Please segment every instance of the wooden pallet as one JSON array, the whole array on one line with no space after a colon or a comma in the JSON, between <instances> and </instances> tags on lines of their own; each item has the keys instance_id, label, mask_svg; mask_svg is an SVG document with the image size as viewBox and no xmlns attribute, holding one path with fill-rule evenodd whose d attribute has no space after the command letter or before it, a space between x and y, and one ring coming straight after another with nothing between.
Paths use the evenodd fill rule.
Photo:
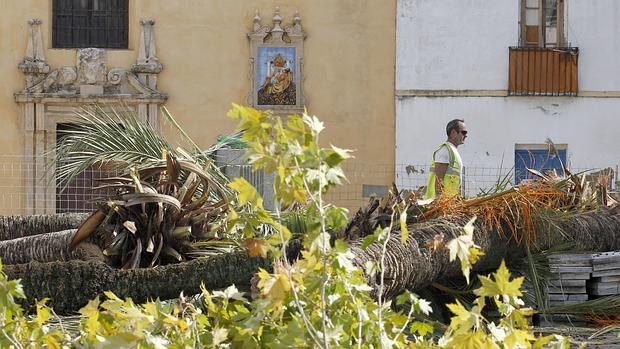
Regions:
<instances>
[{"instance_id":1,"label":"wooden pallet","mask_svg":"<svg viewBox=\"0 0 620 349\"><path fill-rule=\"evenodd\" d=\"M592 254L592 260L593 270L592 274L593 278L587 283L587 287L588 293L594 296L601 296L616 295L620 294L620 251L614 251Z\"/></svg>"},{"instance_id":2,"label":"wooden pallet","mask_svg":"<svg viewBox=\"0 0 620 349\"><path fill-rule=\"evenodd\" d=\"M586 286L588 281L591 277L592 269L593 271L591 254L554 254L549 256L549 264L551 275L550 279L547 280L548 284L547 291L549 306L555 306L579 303L589 299Z\"/></svg>"}]
</instances>

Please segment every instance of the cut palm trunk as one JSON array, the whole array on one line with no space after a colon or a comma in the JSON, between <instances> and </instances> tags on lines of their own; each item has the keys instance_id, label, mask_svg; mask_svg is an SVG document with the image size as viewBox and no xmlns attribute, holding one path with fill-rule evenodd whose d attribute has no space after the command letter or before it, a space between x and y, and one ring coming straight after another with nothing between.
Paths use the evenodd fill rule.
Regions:
<instances>
[{"instance_id":1,"label":"cut palm trunk","mask_svg":"<svg viewBox=\"0 0 620 349\"><path fill-rule=\"evenodd\" d=\"M100 248L93 244L86 242L80 244L72 251L69 250L69 244L77 229L71 229L62 231L23 237L4 241L0 241L0 259L4 265L28 263L32 261L42 262L63 261L68 261L74 259L95 260L102 261L106 260Z\"/></svg>"},{"instance_id":2,"label":"cut palm trunk","mask_svg":"<svg viewBox=\"0 0 620 349\"><path fill-rule=\"evenodd\" d=\"M406 290L418 290L442 278L460 275L459 261L449 262L446 249L433 250L430 246L434 243L436 235L444 234L446 242L462 234L462 227L466 222L452 222L442 219L438 219L412 225L406 245L401 244L400 234L394 232L388 241L385 257L385 268L383 292L385 297L395 296ZM553 223L555 228L537 234L536 246L540 249L547 249L567 241L574 241L581 249L596 251L620 250L620 214L614 214L605 208L594 212L577 214ZM525 256L525 246L517 244L511 236L512 232L505 227L502 232L488 230L479 222L474 231L474 240L484 254L474 266L473 272L491 270L497 268L503 259L509 261ZM367 261L378 261L383 246L376 243L363 250L359 247L354 247L355 263L362 268ZM372 278L368 283L377 290L379 280Z\"/></svg>"},{"instance_id":3,"label":"cut palm trunk","mask_svg":"<svg viewBox=\"0 0 620 349\"><path fill-rule=\"evenodd\" d=\"M210 258L202 258L183 263L174 264L153 268L122 270L113 268L103 263L80 261L41 263L34 263L4 266L4 271L10 279L21 279L27 298L25 306L32 306L36 299L50 298L49 304L58 312L64 314L74 312L105 291L109 290L121 297L130 297L136 302L143 302L149 299L166 299L177 298L182 293L187 296L200 293L200 285L204 284L207 289L219 289L235 284L242 288L249 288L250 280L259 268L270 269L271 261L259 258L250 258L243 252L217 255Z\"/></svg>"},{"instance_id":4,"label":"cut palm trunk","mask_svg":"<svg viewBox=\"0 0 620 349\"><path fill-rule=\"evenodd\" d=\"M88 217L90 213L68 213L64 214L53 214L39 215L17 216L0 216L0 241L9 240L23 237L48 233L77 228Z\"/></svg>"}]
</instances>

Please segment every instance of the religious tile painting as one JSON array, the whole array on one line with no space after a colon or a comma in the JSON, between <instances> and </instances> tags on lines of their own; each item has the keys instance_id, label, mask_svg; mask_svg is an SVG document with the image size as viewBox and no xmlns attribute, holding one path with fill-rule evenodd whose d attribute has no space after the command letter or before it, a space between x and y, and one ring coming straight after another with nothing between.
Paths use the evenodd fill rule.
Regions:
<instances>
[{"instance_id":1,"label":"religious tile painting","mask_svg":"<svg viewBox=\"0 0 620 349\"><path fill-rule=\"evenodd\" d=\"M297 80L296 73L296 47L258 47L257 63L257 75L256 84L258 105L296 105L297 88L296 85Z\"/></svg>"}]
</instances>

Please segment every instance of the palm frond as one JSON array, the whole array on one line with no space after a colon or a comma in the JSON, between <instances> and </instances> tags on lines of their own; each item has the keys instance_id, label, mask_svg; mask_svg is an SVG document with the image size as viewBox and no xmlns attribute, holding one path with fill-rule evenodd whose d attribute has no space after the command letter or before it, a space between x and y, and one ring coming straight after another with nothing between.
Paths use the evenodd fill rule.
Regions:
<instances>
[{"instance_id":1,"label":"palm frond","mask_svg":"<svg viewBox=\"0 0 620 349\"><path fill-rule=\"evenodd\" d=\"M247 143L241 138L244 132L240 131L231 134L218 136L217 139L217 143L213 146L212 146L203 153L212 154L220 148L225 147L236 149L247 149ZM217 148L214 147L217 146Z\"/></svg>"},{"instance_id":2,"label":"palm frond","mask_svg":"<svg viewBox=\"0 0 620 349\"><path fill-rule=\"evenodd\" d=\"M214 185L200 166L185 160L177 160L167 153L165 163L156 163L151 167L130 171L129 176L108 178L108 188L111 184L117 188L117 192L106 201L92 216L83 223L69 245L70 249L91 236L99 237L110 264L127 269L142 267L151 267L198 257L205 257L233 251L237 246L234 235L218 238L227 234L225 229L228 210L228 196L220 190L210 188ZM185 179L180 176L182 171L191 173ZM195 195L202 186L201 195Z\"/></svg>"},{"instance_id":3,"label":"palm frond","mask_svg":"<svg viewBox=\"0 0 620 349\"><path fill-rule=\"evenodd\" d=\"M283 224L291 231L293 238L299 238L305 236L309 229L311 223L308 218L304 210L296 210L294 211L287 211L282 213L282 218Z\"/></svg>"},{"instance_id":4,"label":"palm frond","mask_svg":"<svg viewBox=\"0 0 620 349\"><path fill-rule=\"evenodd\" d=\"M78 128L66 132L66 135L51 157L52 161L48 165L48 170L55 170L55 177L58 184L65 188L81 173L92 167L98 167L110 172L119 172L131 167L145 166L152 162L160 159L164 150L174 154L172 147L163 137L160 133L145 123L141 122L134 112L125 112L119 113L113 106L106 112L100 105L93 105L80 109L76 114Z\"/></svg>"},{"instance_id":5,"label":"palm frond","mask_svg":"<svg viewBox=\"0 0 620 349\"><path fill-rule=\"evenodd\" d=\"M514 174L514 166L512 169L502 176L502 175L498 173L498 178L496 183L490 188L486 190L481 188L477 196L487 196L506 191L514 185L511 179Z\"/></svg>"},{"instance_id":6,"label":"palm frond","mask_svg":"<svg viewBox=\"0 0 620 349\"><path fill-rule=\"evenodd\" d=\"M298 210L286 211L280 213L279 218L273 214L273 218L280 221L291 233L293 239L303 238L309 229L311 223L308 219L303 209ZM262 223L257 229L259 236L266 237L278 233L277 227L270 224Z\"/></svg>"},{"instance_id":7,"label":"palm frond","mask_svg":"<svg viewBox=\"0 0 620 349\"><path fill-rule=\"evenodd\" d=\"M158 130L141 121L136 112L129 108L116 108L112 106L105 109L98 105L92 105L78 110L76 114L78 127L68 131L60 144L55 151L50 154L51 161L47 165L47 170L55 173L54 177L63 190L81 173L90 168L98 168L111 173L127 173L128 169L133 168L142 169L162 161L163 154L167 153L178 159L182 159L195 163L204 169L207 174L218 189L230 195L230 191L226 186L228 179L213 162L209 155L224 145L217 144L203 152L189 137L185 132L181 133L197 148L189 151L173 147ZM165 115L178 129L182 130L171 115L166 111ZM118 109L124 110L119 113Z\"/></svg>"},{"instance_id":8,"label":"palm frond","mask_svg":"<svg viewBox=\"0 0 620 349\"><path fill-rule=\"evenodd\" d=\"M533 287L535 299L535 302L544 317L545 314L545 310L548 306L547 298L546 275L545 275L548 271L548 263L545 264L546 258L538 259L533 255L529 246L526 246L526 254L528 269L527 277Z\"/></svg>"},{"instance_id":9,"label":"palm frond","mask_svg":"<svg viewBox=\"0 0 620 349\"><path fill-rule=\"evenodd\" d=\"M481 188L477 196L486 196L505 191L514 185L511 179L514 174L514 165L505 175L501 176L501 170L503 169L504 153L502 153L502 156L498 170L497 177L497 182L490 188L486 190Z\"/></svg>"},{"instance_id":10,"label":"palm frond","mask_svg":"<svg viewBox=\"0 0 620 349\"><path fill-rule=\"evenodd\" d=\"M196 258L209 257L220 254L231 253L239 249L239 244L235 240L215 239L208 240L201 240L193 242L190 245L192 249L185 254L190 258Z\"/></svg>"},{"instance_id":11,"label":"palm frond","mask_svg":"<svg viewBox=\"0 0 620 349\"><path fill-rule=\"evenodd\" d=\"M567 304L559 306L549 307L546 311L547 314L577 314L595 316L607 316L620 315L620 296L616 295L614 296L609 296L572 304Z\"/></svg>"}]
</instances>

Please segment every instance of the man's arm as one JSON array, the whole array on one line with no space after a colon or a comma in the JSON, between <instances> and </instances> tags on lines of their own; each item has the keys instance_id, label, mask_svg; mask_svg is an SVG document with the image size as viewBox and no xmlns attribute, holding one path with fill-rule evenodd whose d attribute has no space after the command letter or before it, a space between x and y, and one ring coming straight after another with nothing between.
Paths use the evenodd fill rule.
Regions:
<instances>
[{"instance_id":1,"label":"man's arm","mask_svg":"<svg viewBox=\"0 0 620 349\"><path fill-rule=\"evenodd\" d=\"M439 197L441 194L443 190L443 179L447 170L449 164L445 163L435 163L435 173L436 177L435 192L435 197Z\"/></svg>"}]
</instances>

